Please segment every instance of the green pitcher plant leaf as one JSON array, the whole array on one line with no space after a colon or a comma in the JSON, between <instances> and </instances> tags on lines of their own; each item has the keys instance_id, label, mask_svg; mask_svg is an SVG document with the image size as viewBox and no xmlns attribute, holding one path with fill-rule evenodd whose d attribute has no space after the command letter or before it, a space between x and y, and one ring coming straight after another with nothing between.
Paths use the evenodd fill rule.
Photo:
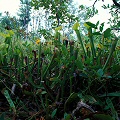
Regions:
<instances>
[{"instance_id":1,"label":"green pitcher plant leaf","mask_svg":"<svg viewBox=\"0 0 120 120\"><path fill-rule=\"evenodd\" d=\"M104 73L103 69L100 69L97 71L97 75L100 77L102 77Z\"/></svg>"},{"instance_id":2,"label":"green pitcher plant leaf","mask_svg":"<svg viewBox=\"0 0 120 120\"><path fill-rule=\"evenodd\" d=\"M112 41L112 43L109 54L105 63L103 67L103 72L105 70L109 62L111 57L112 57L113 53L115 50L118 40L118 38L116 36L115 40Z\"/></svg>"},{"instance_id":3,"label":"green pitcher plant leaf","mask_svg":"<svg viewBox=\"0 0 120 120\"><path fill-rule=\"evenodd\" d=\"M78 30L78 29L80 25L77 21L73 26L73 28L72 26L73 30Z\"/></svg>"},{"instance_id":4,"label":"green pitcher plant leaf","mask_svg":"<svg viewBox=\"0 0 120 120\"><path fill-rule=\"evenodd\" d=\"M58 26L60 27L55 28L55 31L59 31L62 30L62 26Z\"/></svg>"},{"instance_id":5,"label":"green pitcher plant leaf","mask_svg":"<svg viewBox=\"0 0 120 120\"><path fill-rule=\"evenodd\" d=\"M84 25L88 30L90 27L85 21Z\"/></svg>"},{"instance_id":6,"label":"green pitcher plant leaf","mask_svg":"<svg viewBox=\"0 0 120 120\"><path fill-rule=\"evenodd\" d=\"M97 29L96 25L90 22L85 22L84 25L86 27L89 29L90 27L96 29Z\"/></svg>"},{"instance_id":7,"label":"green pitcher plant leaf","mask_svg":"<svg viewBox=\"0 0 120 120\"><path fill-rule=\"evenodd\" d=\"M51 117L54 118L54 116L55 116L57 112L57 108L52 112Z\"/></svg>"},{"instance_id":8,"label":"green pitcher plant leaf","mask_svg":"<svg viewBox=\"0 0 120 120\"><path fill-rule=\"evenodd\" d=\"M16 113L16 109L14 104L9 94L8 90L4 89L3 88L2 92L7 100L9 104L11 109L13 109L14 113Z\"/></svg>"}]
</instances>

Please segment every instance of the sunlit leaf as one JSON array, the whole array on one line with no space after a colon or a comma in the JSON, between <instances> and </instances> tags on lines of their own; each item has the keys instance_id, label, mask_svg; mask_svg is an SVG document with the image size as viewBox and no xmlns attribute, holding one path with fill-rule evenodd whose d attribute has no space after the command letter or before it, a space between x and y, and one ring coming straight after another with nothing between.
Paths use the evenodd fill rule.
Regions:
<instances>
[{"instance_id":1,"label":"sunlit leaf","mask_svg":"<svg viewBox=\"0 0 120 120\"><path fill-rule=\"evenodd\" d=\"M78 30L78 29L80 25L77 21L73 26L72 29L74 30Z\"/></svg>"},{"instance_id":2,"label":"sunlit leaf","mask_svg":"<svg viewBox=\"0 0 120 120\"><path fill-rule=\"evenodd\" d=\"M91 48L91 44L89 43L87 43L85 47L87 48L85 49Z\"/></svg>"},{"instance_id":3,"label":"sunlit leaf","mask_svg":"<svg viewBox=\"0 0 120 120\"><path fill-rule=\"evenodd\" d=\"M86 23L84 23L84 26L89 29L91 27Z\"/></svg>"},{"instance_id":4,"label":"sunlit leaf","mask_svg":"<svg viewBox=\"0 0 120 120\"><path fill-rule=\"evenodd\" d=\"M87 22L84 24L85 27L87 27L87 28L91 27L91 28L94 28L97 29L96 25L90 22ZM88 26L90 26L88 27Z\"/></svg>"},{"instance_id":5,"label":"sunlit leaf","mask_svg":"<svg viewBox=\"0 0 120 120\"><path fill-rule=\"evenodd\" d=\"M59 31L62 30L62 26L58 26L60 27L55 28L55 31Z\"/></svg>"},{"instance_id":6,"label":"sunlit leaf","mask_svg":"<svg viewBox=\"0 0 120 120\"><path fill-rule=\"evenodd\" d=\"M14 33L13 30L9 30L9 33L11 36L15 34Z\"/></svg>"}]
</instances>

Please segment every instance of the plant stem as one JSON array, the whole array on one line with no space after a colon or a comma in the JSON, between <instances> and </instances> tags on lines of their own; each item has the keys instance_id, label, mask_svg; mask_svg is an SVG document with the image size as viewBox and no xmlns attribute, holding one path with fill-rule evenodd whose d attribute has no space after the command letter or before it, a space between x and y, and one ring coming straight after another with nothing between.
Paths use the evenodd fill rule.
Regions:
<instances>
[{"instance_id":1,"label":"plant stem","mask_svg":"<svg viewBox=\"0 0 120 120\"><path fill-rule=\"evenodd\" d=\"M45 76L46 76L47 73L54 60L55 56L54 54L49 64L44 72L42 76L42 79L41 80L43 81Z\"/></svg>"},{"instance_id":2,"label":"plant stem","mask_svg":"<svg viewBox=\"0 0 120 120\"><path fill-rule=\"evenodd\" d=\"M85 56L85 58L87 58L87 54L86 54L82 40L79 30L75 30L77 37L80 42L82 48Z\"/></svg>"},{"instance_id":3,"label":"plant stem","mask_svg":"<svg viewBox=\"0 0 120 120\"><path fill-rule=\"evenodd\" d=\"M40 73L40 69L41 65L40 67L41 63L41 42L39 46L39 47L38 60L38 76Z\"/></svg>"},{"instance_id":4,"label":"plant stem","mask_svg":"<svg viewBox=\"0 0 120 120\"><path fill-rule=\"evenodd\" d=\"M110 59L111 59L112 55L115 50L115 48L117 44L118 38L115 38L115 39L112 43L110 51L110 54L109 54L104 66L103 67L103 72L105 70L108 64Z\"/></svg>"},{"instance_id":5,"label":"plant stem","mask_svg":"<svg viewBox=\"0 0 120 120\"><path fill-rule=\"evenodd\" d=\"M94 59L96 57L96 53L93 40L92 32L92 28L89 28L88 31L90 35L89 35L91 47L91 49L93 57Z\"/></svg>"}]
</instances>

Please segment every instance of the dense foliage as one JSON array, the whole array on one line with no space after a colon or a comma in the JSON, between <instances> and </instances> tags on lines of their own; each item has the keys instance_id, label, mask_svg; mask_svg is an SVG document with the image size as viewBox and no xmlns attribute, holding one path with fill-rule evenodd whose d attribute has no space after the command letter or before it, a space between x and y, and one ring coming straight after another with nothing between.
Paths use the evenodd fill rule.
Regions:
<instances>
[{"instance_id":1,"label":"dense foliage","mask_svg":"<svg viewBox=\"0 0 120 120\"><path fill-rule=\"evenodd\" d=\"M36 36L31 32L27 33L20 27L14 28L16 27L9 26L14 24L9 21L8 25L11 29L6 29L6 24L4 25L1 21L0 30L0 120L119 120L120 112L120 44L120 36L116 36L111 28L106 28L104 31L104 23L101 23L97 20L96 23L84 22L84 28L80 23L83 23L79 21L78 17L72 15L72 25L68 26L71 31L71 36L68 34L64 34L64 27L62 26L66 22L68 22L69 14L68 5L69 1L61 0L45 0L44 2L41 0L32 0L31 5L35 7L35 9L40 9L40 7L43 7L51 12L50 18L54 23L55 18L57 22L53 27L51 24L51 30L45 29L39 29ZM44 42L38 35L43 35L45 40ZM80 6L80 10L81 9L86 11L85 6ZM83 27L86 34L82 34L81 30ZM26 33L29 37L29 39L25 39ZM119 28L119 23L115 26ZM6 20L11 20L10 17ZM91 10L87 10L90 12ZM54 14L56 17L54 18ZM59 9L55 8L58 7Z\"/></svg>"},{"instance_id":2,"label":"dense foliage","mask_svg":"<svg viewBox=\"0 0 120 120\"><path fill-rule=\"evenodd\" d=\"M32 7L30 5L30 0L20 0L21 4L21 5L18 15L20 19L19 18L20 26L24 29L26 29L28 25L28 23L29 23L31 19L30 16Z\"/></svg>"}]
</instances>

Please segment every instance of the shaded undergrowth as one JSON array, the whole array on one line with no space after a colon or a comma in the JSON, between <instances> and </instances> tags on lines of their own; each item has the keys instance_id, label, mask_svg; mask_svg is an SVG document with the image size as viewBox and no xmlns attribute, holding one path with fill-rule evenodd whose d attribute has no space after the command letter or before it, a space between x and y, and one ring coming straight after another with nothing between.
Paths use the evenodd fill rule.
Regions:
<instances>
[{"instance_id":1,"label":"shaded undergrowth","mask_svg":"<svg viewBox=\"0 0 120 120\"><path fill-rule=\"evenodd\" d=\"M76 33L77 37L79 41L75 41L69 40L65 38L61 41L60 37L59 28L58 29L55 36L53 36L53 40L48 42L43 43L37 42L37 45L33 42L26 42L15 39L11 36L6 38L0 46L2 49L1 53L0 66L0 109L1 119L30 120L47 120L51 119L58 120L63 119L68 120L73 119L86 120L84 119L90 120L119 119L118 117L120 113L120 90L119 92L120 84L120 74L119 70L120 66L119 61L119 47L117 44L118 38L113 36L114 41L108 42L107 36L105 35L109 33L109 29L108 29L102 33L98 32L93 33L91 30L96 27L93 25L95 24L87 23L85 24L89 25L88 32L88 37L89 41L85 44L83 39L80 34L76 26L73 27ZM93 41L96 35L104 35L104 38L100 37L99 39L104 43L97 43L97 46ZM110 37L112 36L110 33Z\"/></svg>"}]
</instances>

